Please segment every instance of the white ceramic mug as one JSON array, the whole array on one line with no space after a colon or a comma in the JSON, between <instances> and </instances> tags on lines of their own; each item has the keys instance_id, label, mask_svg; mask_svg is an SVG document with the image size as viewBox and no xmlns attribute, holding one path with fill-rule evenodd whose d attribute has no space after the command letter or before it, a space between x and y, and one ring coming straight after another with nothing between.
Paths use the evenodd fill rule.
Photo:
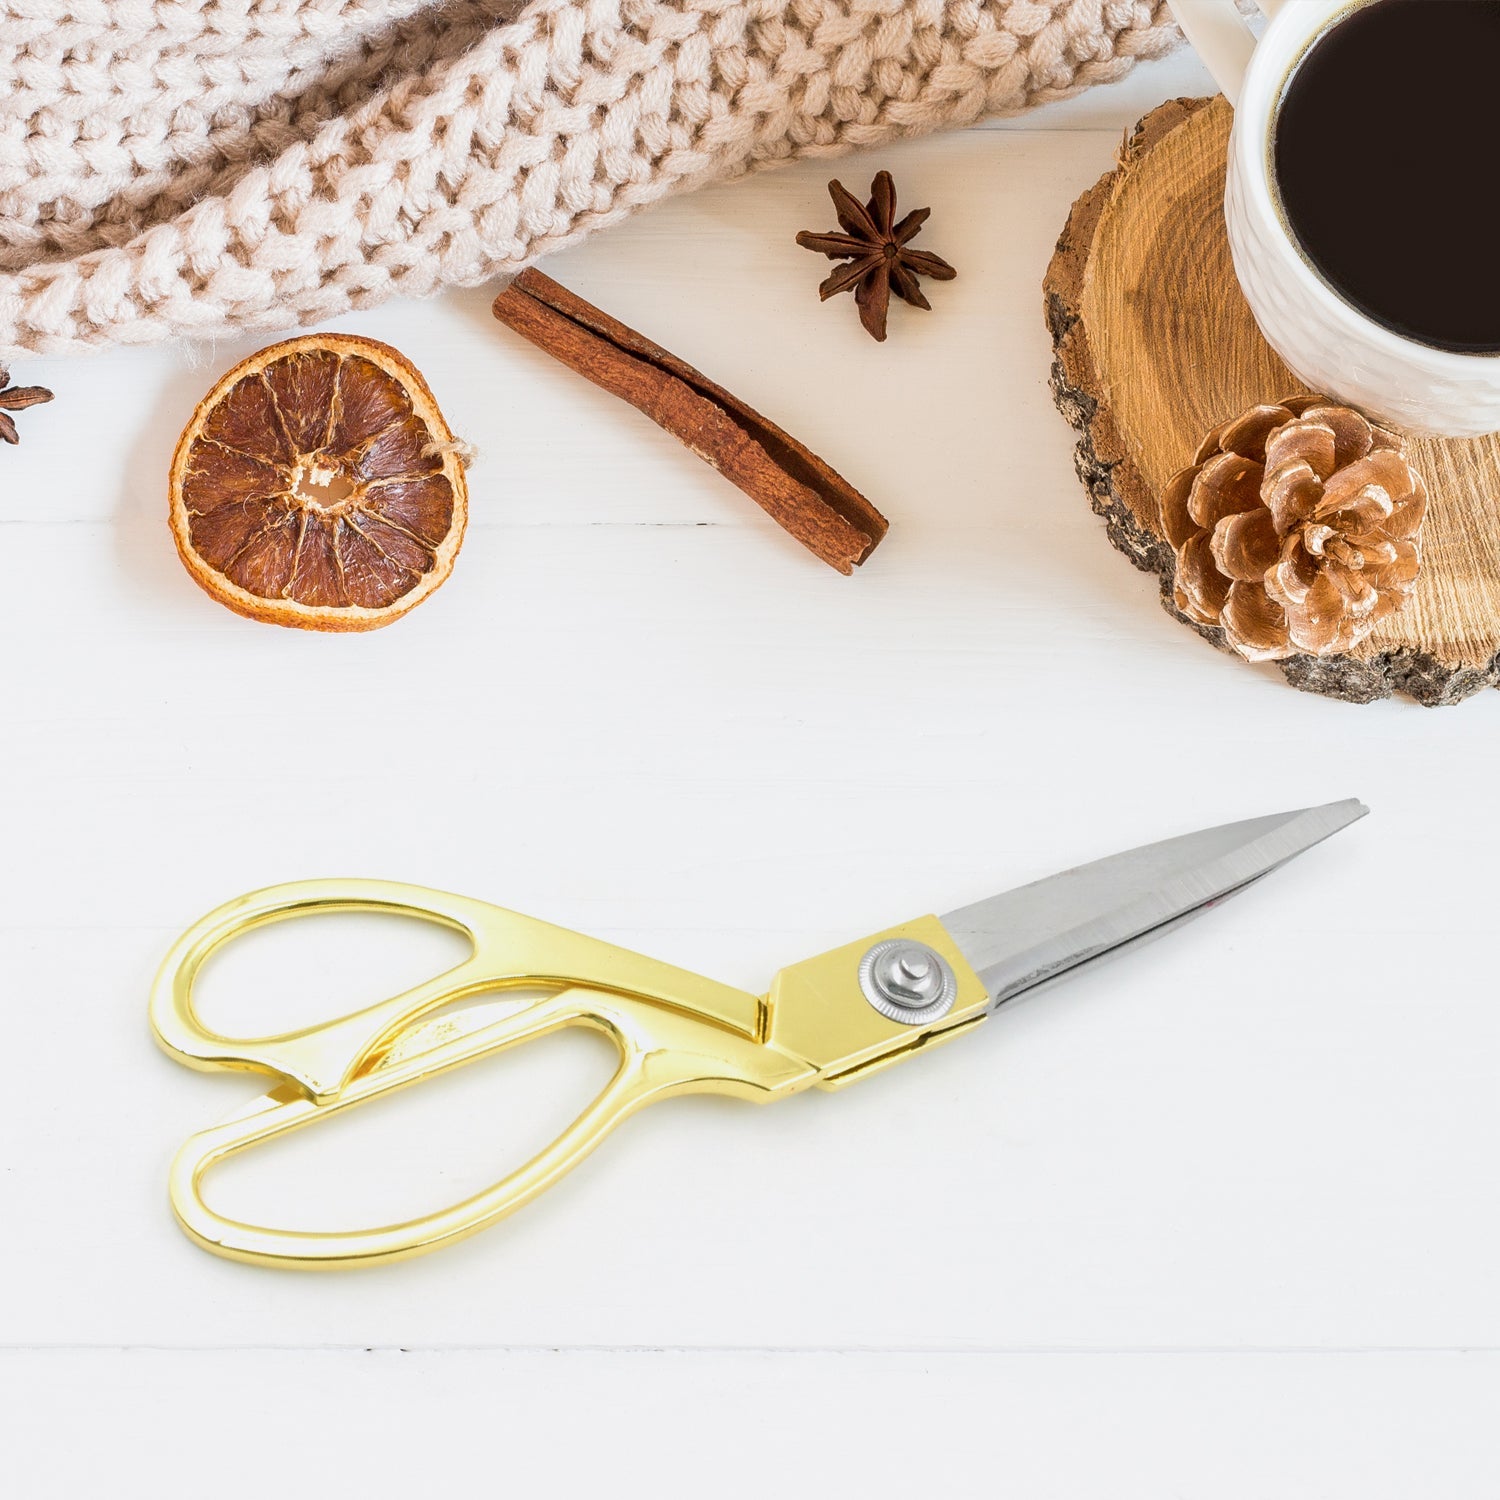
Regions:
<instances>
[{"instance_id":1,"label":"white ceramic mug","mask_svg":"<svg viewBox=\"0 0 1500 1500\"><path fill-rule=\"evenodd\" d=\"M1225 219L1236 273L1255 319L1268 342L1305 384L1410 433L1468 437L1500 430L1500 355L1444 351L1407 339L1377 323L1344 300L1306 259L1281 214L1272 182L1272 126L1284 84L1306 50L1336 22L1370 0L1257 0L1269 21L1258 45L1231 0L1168 0L1184 32L1235 109L1227 169Z\"/></svg>"}]
</instances>

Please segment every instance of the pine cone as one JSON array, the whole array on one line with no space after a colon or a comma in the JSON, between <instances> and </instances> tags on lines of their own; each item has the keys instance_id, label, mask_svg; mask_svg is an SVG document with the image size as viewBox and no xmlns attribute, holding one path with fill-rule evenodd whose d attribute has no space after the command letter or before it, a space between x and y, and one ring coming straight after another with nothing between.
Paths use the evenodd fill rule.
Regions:
<instances>
[{"instance_id":1,"label":"pine cone","mask_svg":"<svg viewBox=\"0 0 1500 1500\"><path fill-rule=\"evenodd\" d=\"M1420 528L1427 502L1423 482L1407 461L1401 436L1371 424L1361 414L1318 397L1291 397L1277 404L1257 406L1208 433L1191 466L1174 475L1161 494L1164 533L1176 552L1175 603L1195 623L1221 626L1230 647L1251 662L1348 651L1403 605L1413 589L1420 566Z\"/></svg>"}]
</instances>

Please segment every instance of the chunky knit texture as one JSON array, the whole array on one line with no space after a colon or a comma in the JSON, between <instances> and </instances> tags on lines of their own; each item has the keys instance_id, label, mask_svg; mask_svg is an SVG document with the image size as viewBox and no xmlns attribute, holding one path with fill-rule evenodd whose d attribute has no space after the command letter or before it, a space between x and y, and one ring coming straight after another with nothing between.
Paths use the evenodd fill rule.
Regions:
<instances>
[{"instance_id":1,"label":"chunky knit texture","mask_svg":"<svg viewBox=\"0 0 1500 1500\"><path fill-rule=\"evenodd\" d=\"M1161 54L1176 40L1163 0L529 0L0 0L0 357L308 324L354 308L509 273L673 192L808 154L831 154L1020 110L1123 75L1136 59Z\"/></svg>"}]
</instances>

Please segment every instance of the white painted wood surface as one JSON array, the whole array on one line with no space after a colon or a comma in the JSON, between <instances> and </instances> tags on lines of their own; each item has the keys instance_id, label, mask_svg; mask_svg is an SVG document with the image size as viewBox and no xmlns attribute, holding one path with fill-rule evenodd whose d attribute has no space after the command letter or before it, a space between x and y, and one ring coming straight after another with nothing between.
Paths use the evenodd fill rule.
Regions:
<instances>
[{"instance_id":1,"label":"white painted wood surface","mask_svg":"<svg viewBox=\"0 0 1500 1500\"><path fill-rule=\"evenodd\" d=\"M1039 281L1070 201L1108 166L1122 131L1161 97L1208 88L1182 56L1079 101L1000 127L903 146L834 168L851 185L889 164L908 203L934 207L926 242L962 270L926 316L897 308L888 346L868 341L847 304L816 305L820 266L791 236L832 220L817 162L671 204L558 259L548 269L778 418L863 488L892 518L888 541L851 581L814 562L672 440L493 325L484 291L344 320L400 347L424 370L456 429L478 445L471 534L452 582L406 621L362 639L314 637L241 622L201 596L176 562L164 519L167 457L195 399L250 343L28 366L58 400L22 416L23 446L0 452L2 703L0 983L8 1068L0 1101L0 1490L10 1496L258 1494L289 1481L389 1494L522 1483L560 1494L622 1475L626 1493L984 1493L1036 1496L1475 1496L1500 1481L1500 1236L1493 848L1500 695L1439 712L1318 700L1215 653L1159 611L1154 584L1111 551L1071 472L1072 436L1050 406ZM477 894L755 989L780 965L922 911L945 909L1080 860L1200 825L1349 794L1369 801L1372 818L1172 940L1006 1015L972 1039L839 1095L805 1096L771 1111L693 1100L646 1113L569 1180L509 1224L426 1261L353 1276L262 1274L196 1252L169 1221L163 1174L178 1141L257 1091L253 1080L194 1076L155 1052L145 1026L145 992L167 942L210 905L266 882L334 872L393 877ZM235 1206L302 1217L430 1204L488 1180L527 1110L554 1111L588 1068L565 1048L459 1079L224 1175ZM284 947L258 939L224 967L212 1014L246 1026L378 996L442 954L363 928Z\"/></svg>"}]
</instances>

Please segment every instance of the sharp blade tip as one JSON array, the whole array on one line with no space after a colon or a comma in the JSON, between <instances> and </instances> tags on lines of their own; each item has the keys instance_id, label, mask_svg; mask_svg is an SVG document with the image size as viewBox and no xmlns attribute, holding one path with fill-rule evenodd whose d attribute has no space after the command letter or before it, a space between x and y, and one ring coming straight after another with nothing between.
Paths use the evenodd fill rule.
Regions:
<instances>
[{"instance_id":1,"label":"sharp blade tip","mask_svg":"<svg viewBox=\"0 0 1500 1500\"><path fill-rule=\"evenodd\" d=\"M1337 820L1337 828L1341 829L1368 815L1370 811L1369 807L1357 798L1347 798L1328 803L1309 810L1330 815Z\"/></svg>"},{"instance_id":2,"label":"sharp blade tip","mask_svg":"<svg viewBox=\"0 0 1500 1500\"><path fill-rule=\"evenodd\" d=\"M1358 798L1347 798L1298 810L1281 815L1281 826L1290 828L1304 822L1303 839L1298 853L1308 850L1368 815L1370 809Z\"/></svg>"}]
</instances>

